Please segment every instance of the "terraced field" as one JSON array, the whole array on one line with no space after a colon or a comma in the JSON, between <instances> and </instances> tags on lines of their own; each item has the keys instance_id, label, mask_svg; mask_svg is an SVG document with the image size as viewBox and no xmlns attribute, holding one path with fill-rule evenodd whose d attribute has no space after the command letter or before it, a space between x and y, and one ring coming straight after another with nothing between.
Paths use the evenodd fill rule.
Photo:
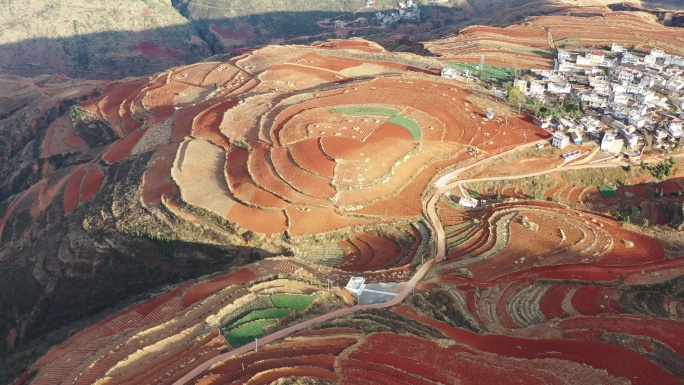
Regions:
<instances>
[{"instance_id":1,"label":"terraced field","mask_svg":"<svg viewBox=\"0 0 684 385\"><path fill-rule=\"evenodd\" d=\"M534 183L541 192L503 183L493 190L469 180L463 190L442 186L438 175L472 171L467 178L502 178L506 164L491 167L498 153L536 144L526 139L547 135L525 120L509 117L508 126L486 116L472 94L415 63L378 50L373 44L334 42L313 47L267 47L222 63L202 63L108 86L100 97L87 100L53 126L39 150L46 158L82 152L93 161L68 165L9 200L0 220L1 241L31 235L33 219L51 215L77 218L106 192L125 201L115 200L78 224L98 231L99 218L120 214L134 205L145 220L134 235L166 253L160 265L170 269L172 262L204 263L200 249L207 245L246 247L239 254L212 248L226 265L230 258L250 262L225 273L168 287L163 293L117 312L53 348L27 371L20 384L171 384L190 373L192 378L181 383L212 384L269 384L305 376L319 383L362 384L679 384L684 375L683 347L677 337L684 314L681 298L683 261L661 242L633 231L603 214L573 208L565 203L603 199L643 201L642 215L658 218L647 188L620 186L613 197L599 198L598 188ZM398 287L397 302L356 307L354 296L340 287L359 274L370 284L385 283ZM489 201L486 207L466 210L455 204L462 191ZM177 256L173 245L189 243L193 249ZM659 188L676 193L677 181L666 181ZM146 232L153 220L163 224L158 232ZM542 40L536 29L514 29ZM125 179L136 166L138 181ZM436 196L438 219L432 216ZM59 249L68 262L67 246ZM535 158L542 170L544 155Z\"/></svg>"},{"instance_id":2,"label":"terraced field","mask_svg":"<svg viewBox=\"0 0 684 385\"><path fill-rule=\"evenodd\" d=\"M505 28L500 28L478 25L464 28L458 34L426 43L425 48L442 57L438 60L472 63L479 63L481 56L485 56L485 64L510 68L552 69L554 49L566 45L582 47L599 47L610 46L613 42L627 46L644 44L644 48L656 47L680 56L683 52L684 38L678 28L666 28L652 17L634 12L613 12L607 7L565 7L555 4L550 6L551 15L527 17L521 25L512 25Z\"/></svg>"}]
</instances>

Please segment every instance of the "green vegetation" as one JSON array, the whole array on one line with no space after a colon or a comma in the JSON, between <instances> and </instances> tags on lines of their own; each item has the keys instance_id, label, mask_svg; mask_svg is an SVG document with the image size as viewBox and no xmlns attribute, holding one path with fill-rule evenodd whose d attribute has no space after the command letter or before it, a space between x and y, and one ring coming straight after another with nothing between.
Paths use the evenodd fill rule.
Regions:
<instances>
[{"instance_id":1,"label":"green vegetation","mask_svg":"<svg viewBox=\"0 0 684 385\"><path fill-rule=\"evenodd\" d=\"M419 124L413 120L408 118L397 115L390 118L387 122L401 126L408 130L411 134L414 140L419 140L422 135L422 130Z\"/></svg>"},{"instance_id":2,"label":"green vegetation","mask_svg":"<svg viewBox=\"0 0 684 385\"><path fill-rule=\"evenodd\" d=\"M566 39L561 39L554 42L554 43L559 44L567 43L568 42L573 41L577 41L582 39L580 38L564 38Z\"/></svg>"},{"instance_id":3,"label":"green vegetation","mask_svg":"<svg viewBox=\"0 0 684 385\"><path fill-rule=\"evenodd\" d=\"M260 296L250 303L232 312L226 319L226 327L222 327L222 332L230 344L235 347L243 345L263 335L267 326L275 323L284 318L292 315L297 312L301 312L307 309L317 297L317 295L276 294L271 296Z\"/></svg>"},{"instance_id":4,"label":"green vegetation","mask_svg":"<svg viewBox=\"0 0 684 385\"><path fill-rule=\"evenodd\" d=\"M296 311L303 311L310 306L315 299L317 295L308 295L310 296L302 295L280 294L276 295L273 295L271 299L272 299L274 306L278 308L287 308L292 309Z\"/></svg>"},{"instance_id":5,"label":"green vegetation","mask_svg":"<svg viewBox=\"0 0 684 385\"><path fill-rule=\"evenodd\" d=\"M474 63L458 62L450 61L446 63L452 68L459 70L468 70L472 73L476 73L480 74L481 80L495 80L502 83L512 81L514 77L512 68L508 67L493 66L485 64L482 69L478 70L480 64Z\"/></svg>"},{"instance_id":6,"label":"green vegetation","mask_svg":"<svg viewBox=\"0 0 684 385\"><path fill-rule=\"evenodd\" d=\"M612 186L600 185L602 186L598 186L599 191L601 196L604 198L616 198L617 196L616 191L616 187Z\"/></svg>"},{"instance_id":7,"label":"green vegetation","mask_svg":"<svg viewBox=\"0 0 684 385\"><path fill-rule=\"evenodd\" d=\"M136 231L134 236L137 238L147 238L161 247L164 256L169 256L173 251L174 247L172 241L160 235L152 234L144 232Z\"/></svg>"},{"instance_id":8,"label":"green vegetation","mask_svg":"<svg viewBox=\"0 0 684 385\"><path fill-rule=\"evenodd\" d=\"M261 337L264 333L264 329L269 325L276 323L277 319L263 319L261 320L257 320L244 325L232 330L224 335L225 336L230 345L234 347L241 346L252 341L257 338Z\"/></svg>"},{"instance_id":9,"label":"green vegetation","mask_svg":"<svg viewBox=\"0 0 684 385\"><path fill-rule=\"evenodd\" d=\"M527 99L525 95L517 88L511 88L508 92L508 97L507 99L510 104L518 106L525 105L527 101Z\"/></svg>"},{"instance_id":10,"label":"green vegetation","mask_svg":"<svg viewBox=\"0 0 684 385\"><path fill-rule=\"evenodd\" d=\"M333 108L332 112L335 113L345 114L355 116L370 116L374 115L392 117L398 114L398 112L391 108L376 106L361 106L357 107L341 107Z\"/></svg>"},{"instance_id":11,"label":"green vegetation","mask_svg":"<svg viewBox=\"0 0 684 385\"><path fill-rule=\"evenodd\" d=\"M376 106L357 106L355 107L341 107L333 108L331 112L357 116L385 116L389 117L388 122L394 124L398 125L407 129L412 136L414 140L419 140L422 135L422 128L416 121L399 115L397 111L391 108Z\"/></svg>"},{"instance_id":12,"label":"green vegetation","mask_svg":"<svg viewBox=\"0 0 684 385\"><path fill-rule=\"evenodd\" d=\"M578 119L581 115L581 106L575 101L564 101L561 108L542 105L540 100L536 98L528 98L525 107L533 110L536 116L543 117L549 117L561 115L570 115Z\"/></svg>"},{"instance_id":13,"label":"green vegetation","mask_svg":"<svg viewBox=\"0 0 684 385\"><path fill-rule=\"evenodd\" d=\"M480 197L479 193L474 189L467 189L468 193L472 198L479 199Z\"/></svg>"},{"instance_id":14,"label":"green vegetation","mask_svg":"<svg viewBox=\"0 0 684 385\"><path fill-rule=\"evenodd\" d=\"M293 309L279 308L273 308L271 309L266 309L255 311L236 321L232 326L236 327L249 322L262 319L280 319L293 313L294 311Z\"/></svg>"},{"instance_id":15,"label":"green vegetation","mask_svg":"<svg viewBox=\"0 0 684 385\"><path fill-rule=\"evenodd\" d=\"M553 56L553 51L549 50L532 50L528 52L530 52L534 54L540 55Z\"/></svg>"}]
</instances>

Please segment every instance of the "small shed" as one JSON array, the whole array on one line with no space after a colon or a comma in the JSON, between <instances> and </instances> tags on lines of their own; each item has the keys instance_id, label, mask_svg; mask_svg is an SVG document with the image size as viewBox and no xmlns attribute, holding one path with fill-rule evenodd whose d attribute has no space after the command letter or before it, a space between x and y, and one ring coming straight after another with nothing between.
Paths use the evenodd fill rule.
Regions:
<instances>
[{"instance_id":1,"label":"small shed","mask_svg":"<svg viewBox=\"0 0 684 385\"><path fill-rule=\"evenodd\" d=\"M582 143L582 139L580 135L574 131L570 133L570 136L573 142L573 144L578 145L579 145Z\"/></svg>"},{"instance_id":2,"label":"small shed","mask_svg":"<svg viewBox=\"0 0 684 385\"><path fill-rule=\"evenodd\" d=\"M459 200L458 204L463 207L472 208L476 208L478 205L478 200L474 198L467 197L463 197Z\"/></svg>"},{"instance_id":3,"label":"small shed","mask_svg":"<svg viewBox=\"0 0 684 385\"><path fill-rule=\"evenodd\" d=\"M365 278L361 277L356 277L352 276L348 282L345 288L348 290L352 293L357 295L357 296L361 295L361 294L365 288Z\"/></svg>"}]
</instances>

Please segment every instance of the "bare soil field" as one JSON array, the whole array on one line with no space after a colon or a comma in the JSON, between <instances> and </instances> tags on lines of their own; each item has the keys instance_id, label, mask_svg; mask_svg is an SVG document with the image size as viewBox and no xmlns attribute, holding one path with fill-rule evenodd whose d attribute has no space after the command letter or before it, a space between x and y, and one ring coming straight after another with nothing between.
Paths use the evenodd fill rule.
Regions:
<instances>
[{"instance_id":1,"label":"bare soil field","mask_svg":"<svg viewBox=\"0 0 684 385\"><path fill-rule=\"evenodd\" d=\"M49 175L51 165L44 166L46 177L6 203L0 224L1 239L28 239L55 197L62 199L55 215L78 217L95 202L99 208L79 226L91 225L110 213L121 215L119 202L101 201L106 191L118 196L167 226L180 226L172 237L161 227L147 230L148 222L127 229L137 237L118 239L160 250L158 270L170 269L178 257L185 269L196 262L216 271L233 259L247 264L202 280L167 286L163 293L130 306L75 334L32 365L23 383L172 383L203 362L309 317L353 304L352 296L340 288L354 275L363 275L369 284L390 282L401 288L432 250L434 234L422 215L433 184L440 175L548 135L523 117L486 119L487 108L509 109L480 89L440 78L381 51L373 43L356 40L348 43L332 41L315 46L268 47L222 63L204 63L114 85L97 100L83 101L78 108L94 127L112 128L115 137L88 154L93 160ZM655 197L655 191L674 193L683 186L678 179L656 183L638 169L625 176L609 170L544 176L530 181L509 182L499 179L522 169L536 171L557 165L558 153L525 149L477 167L458 177L494 179L486 182L467 182L464 188L488 201L486 206L470 210L455 205L461 191L453 190L437 205L448 253L400 305L385 309L366 309L315 325L291 336L215 363L191 382L201 384L240 383L267 384L300 375L325 384L584 383L678 384L679 356L684 349L675 336L684 310L676 296L684 265L671 246L607 217L608 211L663 223L662 203L678 202L679 197ZM485 36L494 44L510 40L509 57L529 39L534 49L548 49L549 35L541 28L531 25L502 30L475 26L468 34ZM64 145L71 135L86 141L83 116L69 116L47 130L39 152L46 159L72 150ZM616 198L601 198L598 187L616 183ZM210 245L220 259L212 263L201 250ZM176 248L191 242L192 250L180 255ZM358 49L359 58L350 58L349 49ZM163 48L149 46L151 56ZM615 182L632 179L643 185ZM240 31L217 30L227 36Z\"/></svg>"},{"instance_id":2,"label":"bare soil field","mask_svg":"<svg viewBox=\"0 0 684 385\"><path fill-rule=\"evenodd\" d=\"M485 64L511 68L552 69L554 49L567 45L590 48L599 48L609 46L614 42L628 47L634 45L640 49L661 48L668 52L680 55L683 53L684 39L679 29L661 25L652 14L633 12L613 12L607 7L547 5L550 15L526 17L523 22L503 28L484 26L472 26L462 29L458 34L426 43L425 48L440 56L440 61L453 61L479 63L481 56L485 56Z\"/></svg>"}]
</instances>

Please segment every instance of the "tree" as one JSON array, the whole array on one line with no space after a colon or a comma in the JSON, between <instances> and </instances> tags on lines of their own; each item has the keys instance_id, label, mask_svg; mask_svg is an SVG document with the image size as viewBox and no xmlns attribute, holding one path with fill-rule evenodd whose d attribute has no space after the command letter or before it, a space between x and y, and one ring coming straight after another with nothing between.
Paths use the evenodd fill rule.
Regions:
<instances>
[{"instance_id":1,"label":"tree","mask_svg":"<svg viewBox=\"0 0 684 385\"><path fill-rule=\"evenodd\" d=\"M641 169L644 170L648 167L647 166L645 162L643 161L645 160L641 160L640 165Z\"/></svg>"},{"instance_id":2,"label":"tree","mask_svg":"<svg viewBox=\"0 0 684 385\"><path fill-rule=\"evenodd\" d=\"M507 99L510 104L519 106L525 104L527 100L525 96L519 89L515 88L511 88L508 94L508 99Z\"/></svg>"},{"instance_id":3,"label":"tree","mask_svg":"<svg viewBox=\"0 0 684 385\"><path fill-rule=\"evenodd\" d=\"M649 220L647 218L643 218L642 225L645 228L649 227Z\"/></svg>"},{"instance_id":4,"label":"tree","mask_svg":"<svg viewBox=\"0 0 684 385\"><path fill-rule=\"evenodd\" d=\"M645 134L644 137L646 147L652 147L653 143L653 137L649 134Z\"/></svg>"}]
</instances>

